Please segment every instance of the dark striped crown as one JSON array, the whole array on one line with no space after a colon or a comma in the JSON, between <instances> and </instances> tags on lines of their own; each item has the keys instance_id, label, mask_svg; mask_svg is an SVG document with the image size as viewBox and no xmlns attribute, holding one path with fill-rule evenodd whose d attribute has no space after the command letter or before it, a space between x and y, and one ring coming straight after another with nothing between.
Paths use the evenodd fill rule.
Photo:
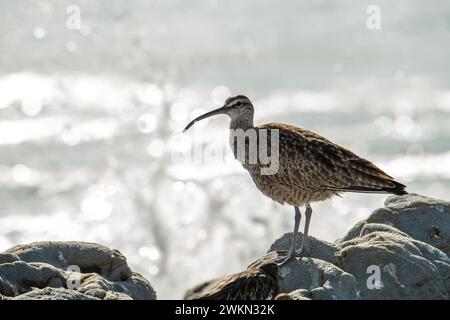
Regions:
<instances>
[{"instance_id":1,"label":"dark striped crown","mask_svg":"<svg viewBox=\"0 0 450 320\"><path fill-rule=\"evenodd\" d=\"M231 96L226 99L225 104L226 107L233 107L243 105L250 105L252 104L249 98L244 95L233 95L235 96Z\"/></svg>"}]
</instances>

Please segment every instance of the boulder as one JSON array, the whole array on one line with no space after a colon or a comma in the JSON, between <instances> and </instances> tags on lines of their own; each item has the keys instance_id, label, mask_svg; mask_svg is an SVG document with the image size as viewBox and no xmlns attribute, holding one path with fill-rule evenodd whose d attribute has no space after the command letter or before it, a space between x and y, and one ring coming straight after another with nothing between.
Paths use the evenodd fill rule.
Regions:
<instances>
[{"instance_id":1,"label":"boulder","mask_svg":"<svg viewBox=\"0 0 450 320\"><path fill-rule=\"evenodd\" d=\"M298 300L300 291L302 299L323 300L342 300L357 299L356 282L354 276L345 272L338 267L329 262L315 258L297 258L291 260L280 268L278 272L278 281L281 293L292 293L296 298L293 300ZM272 251L255 262L250 267L265 263L268 261L275 261L281 258L280 252ZM297 293L293 294L294 290Z\"/></svg>"},{"instance_id":2,"label":"boulder","mask_svg":"<svg viewBox=\"0 0 450 320\"><path fill-rule=\"evenodd\" d=\"M310 237L311 257L296 258L280 268L277 275L280 292L274 299L281 300L359 299L431 299L446 300L450 299L450 261L449 256L450 240L450 206L449 202L414 194L399 196L392 196L387 199L384 207L376 210L365 220L357 223L344 237L333 244ZM271 246L267 254L256 261L250 267L281 258L281 253L285 255L291 246L292 234L288 232L275 241ZM299 235L297 247L301 246L303 234ZM201 290L206 290L207 286L203 285Z\"/></svg>"},{"instance_id":3,"label":"boulder","mask_svg":"<svg viewBox=\"0 0 450 320\"><path fill-rule=\"evenodd\" d=\"M68 290L64 288L56 288L48 287L41 289L35 289L25 293L12 298L12 300L99 300L101 299L89 295L83 294L75 290Z\"/></svg>"},{"instance_id":4,"label":"boulder","mask_svg":"<svg viewBox=\"0 0 450 320\"><path fill-rule=\"evenodd\" d=\"M378 225L366 224L362 229L359 237L341 243L342 248L337 254L338 264L342 269L351 274L356 278L358 292L361 299L449 299L450 271L450 259L441 251L423 242L416 240L389 226L382 228Z\"/></svg>"},{"instance_id":5,"label":"boulder","mask_svg":"<svg viewBox=\"0 0 450 320\"><path fill-rule=\"evenodd\" d=\"M392 226L415 239L429 244L441 250L450 256L450 202L431 198L415 194L400 196L390 196L385 202L385 207L376 210L365 220L358 223L341 239L336 242L337 246L340 242L349 240L359 235L362 229L366 224L373 223Z\"/></svg>"},{"instance_id":6,"label":"boulder","mask_svg":"<svg viewBox=\"0 0 450 320\"><path fill-rule=\"evenodd\" d=\"M0 254L0 299L74 300L121 300L134 299L139 300L156 299L156 294L150 283L138 273L132 272L125 258L120 252L95 243L77 242L55 242L47 241L15 246Z\"/></svg>"},{"instance_id":7,"label":"boulder","mask_svg":"<svg viewBox=\"0 0 450 320\"><path fill-rule=\"evenodd\" d=\"M335 254L339 251L339 247L334 244L323 241L310 236L309 238L311 251L311 257L314 258L326 261L330 263L335 263L337 262ZM275 241L271 246L268 252L275 251L287 251L290 249L292 241L292 233L286 233ZM297 248L301 248L303 235L300 231L297 240Z\"/></svg>"}]
</instances>

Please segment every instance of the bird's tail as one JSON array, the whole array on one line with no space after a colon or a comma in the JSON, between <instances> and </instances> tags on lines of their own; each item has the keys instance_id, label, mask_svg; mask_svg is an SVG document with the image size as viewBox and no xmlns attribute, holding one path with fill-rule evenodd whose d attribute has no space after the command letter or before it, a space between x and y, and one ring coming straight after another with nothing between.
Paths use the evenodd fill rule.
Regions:
<instances>
[{"instance_id":1,"label":"bird's tail","mask_svg":"<svg viewBox=\"0 0 450 320\"><path fill-rule=\"evenodd\" d=\"M387 182L385 186L376 187L360 186L350 186L342 188L328 188L335 191L344 192L364 193L381 194L387 194L404 195L409 193L405 190L406 186L394 180L389 180L389 185Z\"/></svg>"}]
</instances>

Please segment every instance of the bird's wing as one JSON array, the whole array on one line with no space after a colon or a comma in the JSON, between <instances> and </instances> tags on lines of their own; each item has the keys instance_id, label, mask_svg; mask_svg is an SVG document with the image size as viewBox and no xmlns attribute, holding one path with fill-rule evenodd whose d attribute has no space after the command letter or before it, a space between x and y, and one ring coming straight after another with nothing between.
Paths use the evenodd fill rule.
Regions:
<instances>
[{"instance_id":1,"label":"bird's wing","mask_svg":"<svg viewBox=\"0 0 450 320\"><path fill-rule=\"evenodd\" d=\"M272 289L270 279L262 273L258 272L244 272L242 273L226 277L219 281L213 286L202 292L195 297L192 298L195 300L259 300L264 298L270 296Z\"/></svg>"},{"instance_id":2,"label":"bird's wing","mask_svg":"<svg viewBox=\"0 0 450 320\"><path fill-rule=\"evenodd\" d=\"M358 156L349 150L336 144L314 132L294 126L277 123L270 123L257 127L263 129L278 129L279 135L279 170L280 174L293 177L297 175L304 177L302 183L310 183L312 187L324 188L329 190L355 192L387 193L402 194L406 193L404 185L397 182L390 176L369 161ZM295 178L286 180L287 185L291 179L295 185Z\"/></svg>"}]
</instances>

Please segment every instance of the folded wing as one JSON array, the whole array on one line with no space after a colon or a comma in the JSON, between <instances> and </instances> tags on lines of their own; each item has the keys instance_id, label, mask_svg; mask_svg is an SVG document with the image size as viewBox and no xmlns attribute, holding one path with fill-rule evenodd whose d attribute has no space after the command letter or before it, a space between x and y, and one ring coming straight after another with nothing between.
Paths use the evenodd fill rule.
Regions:
<instances>
[{"instance_id":1,"label":"folded wing","mask_svg":"<svg viewBox=\"0 0 450 320\"><path fill-rule=\"evenodd\" d=\"M278 129L279 135L279 171L276 178L286 185L316 188L344 192L386 193L399 194L406 194L405 188L406 186L396 181L390 176L369 161L358 156L349 150L311 131L298 127L277 123L270 123L257 127L263 129Z\"/></svg>"}]
</instances>

